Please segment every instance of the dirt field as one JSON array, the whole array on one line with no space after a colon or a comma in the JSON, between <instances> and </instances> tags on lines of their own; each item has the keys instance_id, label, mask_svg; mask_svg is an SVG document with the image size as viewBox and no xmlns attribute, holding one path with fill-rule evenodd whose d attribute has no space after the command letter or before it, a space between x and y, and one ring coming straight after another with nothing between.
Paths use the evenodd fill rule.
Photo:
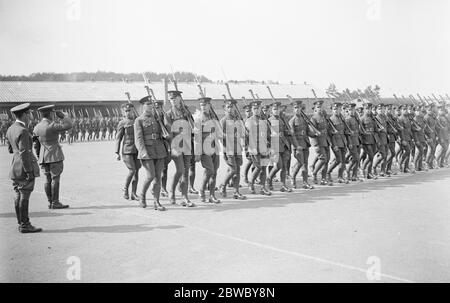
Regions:
<instances>
[{"instance_id":1,"label":"dirt field","mask_svg":"<svg viewBox=\"0 0 450 303\"><path fill-rule=\"evenodd\" d=\"M161 200L169 211L163 212L139 208L137 202L122 200L121 189L126 169L122 163L115 160L112 142L78 143L63 147L66 157L61 189L62 202L72 206L66 210L48 210L43 187L43 177L39 178L31 198L30 215L33 225L44 228L44 232L37 234L22 234L18 232L13 206L11 181L7 178L11 157L4 146L0 147L0 282L293 282L450 282L450 169L443 169L409 175L399 175L374 181L329 187L319 187L311 191L297 190L293 193L276 192L269 198L253 195L246 201L223 199L220 205L204 205L194 196L190 197L199 207L189 208L168 205L167 197ZM200 182L202 170L198 164L196 184ZM222 180L225 166L222 162L218 182ZM79 265L79 275L73 275L73 265Z\"/></svg>"}]
</instances>

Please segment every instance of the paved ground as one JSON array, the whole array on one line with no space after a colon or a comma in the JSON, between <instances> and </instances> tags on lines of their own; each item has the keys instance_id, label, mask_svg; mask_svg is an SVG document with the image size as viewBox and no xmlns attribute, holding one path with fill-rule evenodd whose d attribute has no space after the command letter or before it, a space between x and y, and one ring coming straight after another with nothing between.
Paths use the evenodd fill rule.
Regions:
<instances>
[{"instance_id":1,"label":"paved ground","mask_svg":"<svg viewBox=\"0 0 450 303\"><path fill-rule=\"evenodd\" d=\"M13 208L11 183L7 177L11 157L4 146L0 148L0 282L68 282L67 273L73 273L73 257L80 258L81 282L371 282L378 267L381 271L380 282L450 282L450 170L446 169L355 184L318 188L311 191L297 190L293 193L287 194L277 192L270 199L252 195L248 201L225 200L219 205L203 205L190 209L170 205L167 212L157 212L150 208L140 209L136 203L121 199L121 187L125 171L123 163L115 161L112 142L84 143L64 147L66 158L61 194L64 202L72 206L67 210L48 210L43 187L43 177L38 179L30 207L32 223L46 231L39 234L18 234ZM219 179L223 176L223 165ZM167 199L161 202L167 206Z\"/></svg>"}]
</instances>

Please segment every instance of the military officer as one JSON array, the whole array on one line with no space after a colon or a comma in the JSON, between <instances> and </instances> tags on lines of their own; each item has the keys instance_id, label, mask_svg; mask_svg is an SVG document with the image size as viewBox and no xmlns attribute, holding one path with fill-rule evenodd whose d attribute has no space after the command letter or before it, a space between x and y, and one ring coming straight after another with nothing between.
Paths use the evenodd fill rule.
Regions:
<instances>
[{"instance_id":1,"label":"military officer","mask_svg":"<svg viewBox=\"0 0 450 303\"><path fill-rule=\"evenodd\" d=\"M6 136L9 153L14 154L9 175L13 182L13 186L15 194L14 200L16 216L18 224L18 230L22 233L33 233L42 231L42 229L34 227L30 222L29 217L29 200L35 184L35 178L39 176L39 167L36 158L32 152L32 137L27 127L29 119L29 113L30 103L24 103L14 107L9 111L16 117L16 121L7 129Z\"/></svg>"},{"instance_id":2,"label":"military officer","mask_svg":"<svg viewBox=\"0 0 450 303\"><path fill-rule=\"evenodd\" d=\"M223 198L227 196L226 187L232 179L234 188L233 199L245 200L247 198L239 192L240 174L240 169L243 163L242 154L242 146L241 141L246 139L245 134L245 127L242 121L239 120L238 115L235 109L236 107L236 100L230 99L225 101L224 108L225 114L220 121L221 128L223 131L222 143L224 150L224 159L228 167L227 172L222 183L218 188Z\"/></svg>"},{"instance_id":3,"label":"military officer","mask_svg":"<svg viewBox=\"0 0 450 303\"><path fill-rule=\"evenodd\" d=\"M348 153L349 163L347 167L347 181L354 181L363 180L358 178L358 174L360 158L360 146L361 144L360 139L359 118L356 113L356 103L349 103L351 104L346 104L342 107L346 113L344 118L346 122L350 129L350 133L347 133Z\"/></svg>"},{"instance_id":4,"label":"military officer","mask_svg":"<svg viewBox=\"0 0 450 303\"><path fill-rule=\"evenodd\" d=\"M309 138L321 134L317 133L313 133L310 128L301 112L302 112L302 100L294 100L291 104L293 107L294 115L289 121L289 129L291 133L292 143L293 148L294 156L297 161L293 168L292 179L293 187L298 189L296 178L299 171L301 170L302 179L303 183L302 188L305 189L313 189L314 187L309 184L308 179L308 167L309 149L311 145Z\"/></svg>"},{"instance_id":5,"label":"military officer","mask_svg":"<svg viewBox=\"0 0 450 303\"><path fill-rule=\"evenodd\" d=\"M163 169L164 160L168 155L167 147L163 141L163 131L162 127L167 127L155 111L151 98L147 96L139 100L142 105L143 110L141 115L134 120L134 141L138 154L138 158L146 173L146 177L143 183L139 200L141 207L146 208L146 195L149 188L153 181L152 193L154 200L154 210L163 211L166 209L160 203L161 174Z\"/></svg>"},{"instance_id":6,"label":"military officer","mask_svg":"<svg viewBox=\"0 0 450 303\"><path fill-rule=\"evenodd\" d=\"M261 111L261 101L253 101L251 104L252 112L252 116L245 121L246 133L249 144L249 153L252 160L252 164L255 168L249 181L250 192L254 194L256 193L254 185L257 178L259 176L261 185L260 194L263 195L269 195L273 194L266 188L266 178L267 166L269 162L269 158L270 138L271 134L270 129L270 122L267 120L262 118L263 115Z\"/></svg>"},{"instance_id":7,"label":"military officer","mask_svg":"<svg viewBox=\"0 0 450 303\"><path fill-rule=\"evenodd\" d=\"M321 178L320 185L332 185L332 183L327 180L326 175L328 168L328 162L330 158L330 154L328 138L329 133L328 130L328 123L326 117L326 112L322 108L323 102L322 100L318 100L313 103L314 107L314 112L311 118L311 121L314 126L319 132L317 135L312 136L312 145L314 146L316 153L317 161L313 167L313 183L318 184L317 174L321 171Z\"/></svg>"},{"instance_id":8,"label":"military officer","mask_svg":"<svg viewBox=\"0 0 450 303\"><path fill-rule=\"evenodd\" d=\"M449 145L449 137L448 139L450 125L448 120L445 115L446 115L446 110L445 105L440 105L438 108L438 114L437 121L438 119L437 130L438 144L440 145L441 149L437 152L436 159L438 167L442 168L445 164L445 158Z\"/></svg>"},{"instance_id":9,"label":"military officer","mask_svg":"<svg viewBox=\"0 0 450 303\"><path fill-rule=\"evenodd\" d=\"M131 200L140 201L139 197L136 193L138 184L139 174L139 170L141 167L141 163L138 157L138 152L135 145L134 126L135 119L134 110L134 106L132 103L122 104L123 119L119 123L117 128L116 137L115 152L117 155L118 162L122 159L128 169L128 174L125 180L123 191L123 195L124 199L130 199L129 190L130 182L131 184Z\"/></svg>"},{"instance_id":10,"label":"military officer","mask_svg":"<svg viewBox=\"0 0 450 303\"><path fill-rule=\"evenodd\" d=\"M372 174L372 169L373 161L375 153L376 145L378 145L379 141L376 123L373 118L373 114L372 110L373 106L372 103L366 103L363 105L364 113L360 120L363 128L362 141L365 157L362 168L363 170L363 174L366 179L377 179L377 177Z\"/></svg>"},{"instance_id":11,"label":"military officer","mask_svg":"<svg viewBox=\"0 0 450 303\"><path fill-rule=\"evenodd\" d=\"M414 119L415 123L419 128L413 132L415 147L416 148L414 160L415 171L424 171L423 163L423 159L424 149L427 144L425 130L426 127L424 117L422 113L422 109L419 105L414 108L415 113L414 114Z\"/></svg>"},{"instance_id":12,"label":"military officer","mask_svg":"<svg viewBox=\"0 0 450 303\"><path fill-rule=\"evenodd\" d=\"M411 146L412 136L412 128L410 118L409 119L408 107L404 105L399 106L402 113L399 119L399 123L402 127L401 138L401 144L402 154L400 162L400 171L404 173L413 172L409 170L409 164L411 153L411 149L410 151Z\"/></svg>"},{"instance_id":13,"label":"military officer","mask_svg":"<svg viewBox=\"0 0 450 303\"><path fill-rule=\"evenodd\" d=\"M69 206L61 203L59 195L60 189L60 177L63 171L64 165L63 166L64 157L61 146L58 141L59 134L72 128L72 120L60 111L55 111L55 105L49 105L38 108L43 118L40 123L36 125L33 132L37 139L39 154L39 163L44 171L45 179L44 187L48 200L50 209L59 209L68 208ZM55 122L55 116L59 118L59 122Z\"/></svg>"},{"instance_id":14,"label":"military officer","mask_svg":"<svg viewBox=\"0 0 450 303\"><path fill-rule=\"evenodd\" d=\"M288 166L288 160L291 156L291 144L288 138L290 134L289 129L289 125L285 125L285 120L281 119L280 112L281 102L275 102L271 105L272 107L272 114L269 120L272 126L278 125L278 130L276 133L275 131L271 132L271 137L276 137L275 141L278 146L276 152L278 152L276 166L271 167L267 181L269 190L273 190L273 180L276 174L280 171L280 177L281 185L280 192L292 192L292 189L287 186L286 182L286 178Z\"/></svg>"},{"instance_id":15,"label":"military officer","mask_svg":"<svg viewBox=\"0 0 450 303\"><path fill-rule=\"evenodd\" d=\"M347 144L346 135L347 134L346 129L344 122L341 117L342 104L338 102L334 102L332 108L332 113L329 119L330 128L329 129L331 140L331 145L335 158L331 161L327 171L327 179L332 182L331 174L334 169L338 166L338 183L349 183L348 179L344 179L345 164Z\"/></svg>"},{"instance_id":16,"label":"military officer","mask_svg":"<svg viewBox=\"0 0 450 303\"><path fill-rule=\"evenodd\" d=\"M377 156L378 157L374 158L373 169L374 175L377 175L377 167L380 163L380 172L379 176L383 177L386 176L388 145L387 120L385 113L385 107L383 103L381 103L376 106L376 115L373 115L373 117L376 122L378 133L378 140Z\"/></svg>"},{"instance_id":17,"label":"military officer","mask_svg":"<svg viewBox=\"0 0 450 303\"><path fill-rule=\"evenodd\" d=\"M196 205L188 199L188 178L192 155L192 130L189 124L189 116L192 116L182 103L181 95L181 91L173 90L168 92L168 97L172 106L166 114L166 117L171 130L171 136L172 140L171 145L171 157L175 164L176 170L171 188L170 197L171 204L176 204L175 191L178 183L181 179L180 185L183 201L179 204L182 206L193 207Z\"/></svg>"},{"instance_id":18,"label":"military officer","mask_svg":"<svg viewBox=\"0 0 450 303\"><path fill-rule=\"evenodd\" d=\"M195 118L195 126L194 130L195 136L194 144L195 158L196 161L200 161L204 171L202 183L199 193L200 198L202 202L216 203L220 203L220 200L216 198L215 193L217 172L220 162L218 138L222 136L219 133L219 123L212 111L211 98L207 97L199 98L200 112ZM209 199L206 200L205 190L209 189Z\"/></svg>"}]
</instances>

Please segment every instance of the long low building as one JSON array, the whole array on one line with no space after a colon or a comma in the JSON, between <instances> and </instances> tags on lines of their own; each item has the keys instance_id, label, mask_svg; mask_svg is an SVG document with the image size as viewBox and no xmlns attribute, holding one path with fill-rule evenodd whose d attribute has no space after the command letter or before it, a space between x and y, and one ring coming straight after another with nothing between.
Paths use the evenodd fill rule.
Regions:
<instances>
[{"instance_id":1,"label":"long low building","mask_svg":"<svg viewBox=\"0 0 450 303\"><path fill-rule=\"evenodd\" d=\"M73 113L77 116L88 116L100 114L104 116L117 114L121 104L128 102L125 93L129 91L133 103L137 104L138 100L147 95L144 82L133 82L129 83L115 82L48 82L22 81L0 81L0 113L7 113L10 108L20 103L30 102L33 109L49 103L55 104ZM271 84L270 88L276 100L285 104L289 103L288 95L295 99L302 99L307 105L307 110L310 111L315 98L310 85L298 84ZM253 91L265 105L273 102L266 85L260 84L237 84L229 83L232 97L238 100L239 107L252 100L249 90ZM207 96L212 98L218 114L222 112L222 106L224 95L228 96L225 84L209 83L201 83ZM189 108L194 110L199 106L196 102L200 95L197 83L178 83L178 89L182 91L184 100ZM172 83L156 82L149 84L157 99L165 99L165 91L173 89ZM328 97L324 89L314 88L317 97L324 100L327 107L333 100ZM383 102L392 102L392 99L383 99Z\"/></svg>"}]
</instances>

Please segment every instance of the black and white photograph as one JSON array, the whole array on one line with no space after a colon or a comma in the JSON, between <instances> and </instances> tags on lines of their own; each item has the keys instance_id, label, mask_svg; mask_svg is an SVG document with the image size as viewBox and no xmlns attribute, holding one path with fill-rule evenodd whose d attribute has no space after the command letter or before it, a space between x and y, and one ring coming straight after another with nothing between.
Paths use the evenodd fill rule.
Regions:
<instances>
[{"instance_id":1,"label":"black and white photograph","mask_svg":"<svg viewBox=\"0 0 450 303\"><path fill-rule=\"evenodd\" d=\"M450 1L446 0L169 0L0 0L0 283L144 283L172 285L165 299L171 302L282 298L278 283L450 283Z\"/></svg>"}]
</instances>

